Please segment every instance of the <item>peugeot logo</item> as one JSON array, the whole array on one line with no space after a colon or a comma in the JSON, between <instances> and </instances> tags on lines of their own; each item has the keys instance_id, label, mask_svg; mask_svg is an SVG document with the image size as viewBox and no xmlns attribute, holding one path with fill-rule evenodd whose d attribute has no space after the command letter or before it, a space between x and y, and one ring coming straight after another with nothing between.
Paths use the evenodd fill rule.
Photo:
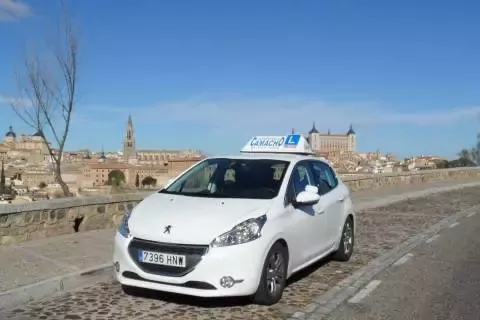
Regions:
<instances>
[{"instance_id":1,"label":"peugeot logo","mask_svg":"<svg viewBox=\"0 0 480 320\"><path fill-rule=\"evenodd\" d=\"M167 225L166 227L165 225L164 231L164 235L166 233L170 234L170 231L172 226L171 225Z\"/></svg>"}]
</instances>

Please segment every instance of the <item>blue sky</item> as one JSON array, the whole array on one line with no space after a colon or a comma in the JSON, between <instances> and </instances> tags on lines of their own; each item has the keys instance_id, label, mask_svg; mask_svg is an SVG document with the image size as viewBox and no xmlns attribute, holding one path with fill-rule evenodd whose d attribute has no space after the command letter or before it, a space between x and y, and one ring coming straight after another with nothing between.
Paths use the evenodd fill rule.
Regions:
<instances>
[{"instance_id":1,"label":"blue sky","mask_svg":"<svg viewBox=\"0 0 480 320\"><path fill-rule=\"evenodd\" d=\"M480 1L355 1L306 1L266 0L224 1L86 0L69 2L69 8L81 33L79 84L80 92L68 144L69 151L81 148L120 150L128 114L132 115L136 129L138 148L196 148L215 153L237 152L251 136L259 134L286 134L293 128L307 133L315 120L319 131L346 132L351 121L356 129L359 151L391 151L402 157L414 154L435 154L452 158L462 147L473 147L480 124L477 114L480 110L480 19ZM6 132L11 123L18 133L32 133L8 108L7 100L18 95L14 74L20 70L25 53L34 46L40 51L53 34L53 24L59 12L58 1L30 0L0 0L0 129Z\"/></svg>"}]
</instances>

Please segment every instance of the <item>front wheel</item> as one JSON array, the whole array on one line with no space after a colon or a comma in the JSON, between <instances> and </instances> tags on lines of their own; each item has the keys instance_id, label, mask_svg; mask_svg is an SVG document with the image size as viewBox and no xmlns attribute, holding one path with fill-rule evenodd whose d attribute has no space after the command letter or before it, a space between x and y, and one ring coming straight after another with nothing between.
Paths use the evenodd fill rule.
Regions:
<instances>
[{"instance_id":1,"label":"front wheel","mask_svg":"<svg viewBox=\"0 0 480 320\"><path fill-rule=\"evenodd\" d=\"M280 243L275 243L272 247L267 255L267 257L263 267L262 274L258 288L253 298L253 302L260 305L272 305L276 303L281 299L286 283L288 260L288 252L285 246Z\"/></svg>"},{"instance_id":2,"label":"front wheel","mask_svg":"<svg viewBox=\"0 0 480 320\"><path fill-rule=\"evenodd\" d=\"M348 217L344 225L341 238L339 247L337 251L333 256L333 259L337 261L345 261L343 262L349 261L353 253L355 239L354 230L354 225L352 217Z\"/></svg>"}]
</instances>

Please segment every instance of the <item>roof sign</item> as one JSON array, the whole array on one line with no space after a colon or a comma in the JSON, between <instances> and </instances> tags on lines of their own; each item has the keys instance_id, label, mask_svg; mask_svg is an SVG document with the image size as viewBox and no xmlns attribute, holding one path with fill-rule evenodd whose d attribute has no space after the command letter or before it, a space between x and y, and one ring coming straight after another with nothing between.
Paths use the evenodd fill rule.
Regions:
<instances>
[{"instance_id":1,"label":"roof sign","mask_svg":"<svg viewBox=\"0 0 480 320\"><path fill-rule=\"evenodd\" d=\"M254 136L244 147L240 152L247 153L280 153L303 154L314 154L309 144L304 136L299 134L290 134L292 135L280 136Z\"/></svg>"}]
</instances>

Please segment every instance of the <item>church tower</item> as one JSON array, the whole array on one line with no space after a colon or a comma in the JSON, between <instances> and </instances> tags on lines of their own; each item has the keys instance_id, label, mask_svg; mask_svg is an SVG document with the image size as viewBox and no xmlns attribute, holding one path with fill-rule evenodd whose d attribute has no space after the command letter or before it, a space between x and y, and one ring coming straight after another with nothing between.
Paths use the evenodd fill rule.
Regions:
<instances>
[{"instance_id":1,"label":"church tower","mask_svg":"<svg viewBox=\"0 0 480 320\"><path fill-rule=\"evenodd\" d=\"M124 156L124 160L127 161L136 155L136 146L135 139L133 122L131 116L129 115L126 132L124 139L123 148Z\"/></svg>"}]
</instances>

